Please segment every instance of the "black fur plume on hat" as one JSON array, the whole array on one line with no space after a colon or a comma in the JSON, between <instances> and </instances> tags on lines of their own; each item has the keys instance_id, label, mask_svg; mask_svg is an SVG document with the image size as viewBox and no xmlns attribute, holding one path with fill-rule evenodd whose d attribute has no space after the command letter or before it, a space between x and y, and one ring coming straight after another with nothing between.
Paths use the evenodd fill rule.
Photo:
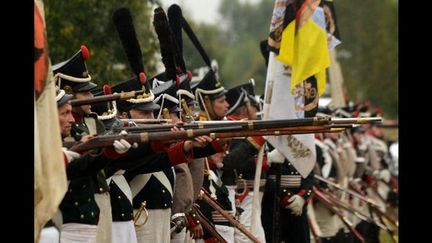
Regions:
<instances>
[{"instance_id":1,"label":"black fur plume on hat","mask_svg":"<svg viewBox=\"0 0 432 243\"><path fill-rule=\"evenodd\" d=\"M150 88L145 76L142 58L142 54L133 23L132 17L128 8L120 8L114 12L113 17L113 21L118 33L123 47L126 53L128 60L133 71L137 76L139 81L145 85L146 92L150 92Z\"/></svg>"},{"instance_id":2,"label":"black fur plume on hat","mask_svg":"<svg viewBox=\"0 0 432 243\"><path fill-rule=\"evenodd\" d=\"M153 24L159 40L161 53L162 57L162 61L165 67L165 77L171 80L176 80L176 64L174 59L173 42L170 28L168 22L167 17L164 11L160 6L154 10L154 17Z\"/></svg>"}]
</instances>

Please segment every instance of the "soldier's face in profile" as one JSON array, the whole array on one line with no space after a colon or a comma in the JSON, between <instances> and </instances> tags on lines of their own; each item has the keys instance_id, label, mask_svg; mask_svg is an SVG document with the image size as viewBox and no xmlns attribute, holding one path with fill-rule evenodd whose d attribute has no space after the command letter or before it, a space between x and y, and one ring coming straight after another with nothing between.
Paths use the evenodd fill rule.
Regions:
<instances>
[{"instance_id":1,"label":"soldier's face in profile","mask_svg":"<svg viewBox=\"0 0 432 243\"><path fill-rule=\"evenodd\" d=\"M59 122L60 126L61 134L63 138L69 136L71 131L72 125L75 121L72 115L72 106L68 103L67 103L62 106L58 108L59 118Z\"/></svg>"},{"instance_id":2,"label":"soldier's face in profile","mask_svg":"<svg viewBox=\"0 0 432 243\"><path fill-rule=\"evenodd\" d=\"M229 105L227 101L226 100L226 96L224 95L212 101L212 104L215 115L219 117L224 117L226 114L228 110Z\"/></svg>"},{"instance_id":3,"label":"soldier's face in profile","mask_svg":"<svg viewBox=\"0 0 432 243\"><path fill-rule=\"evenodd\" d=\"M220 153L216 153L210 156L209 163L210 161L210 166L218 168L222 168L223 166L223 160L226 154L223 152L218 152Z\"/></svg>"},{"instance_id":4,"label":"soldier's face in profile","mask_svg":"<svg viewBox=\"0 0 432 243\"><path fill-rule=\"evenodd\" d=\"M251 105L249 109L248 119L251 120L257 120L257 113L258 109L255 106Z\"/></svg>"},{"instance_id":5,"label":"soldier's face in profile","mask_svg":"<svg viewBox=\"0 0 432 243\"><path fill-rule=\"evenodd\" d=\"M170 113L170 118L172 119L172 123L175 124L179 122L181 122L181 121L177 115L177 113Z\"/></svg>"},{"instance_id":6,"label":"soldier's face in profile","mask_svg":"<svg viewBox=\"0 0 432 243\"><path fill-rule=\"evenodd\" d=\"M146 111L135 109L131 109L130 112L131 118L134 119L154 119L154 116L152 111Z\"/></svg>"},{"instance_id":7,"label":"soldier's face in profile","mask_svg":"<svg viewBox=\"0 0 432 243\"><path fill-rule=\"evenodd\" d=\"M79 92L75 93L75 98L78 99L83 99L92 98L94 97L92 93L89 91L85 91L87 92ZM79 110L78 113L90 114L91 112L91 105L83 105L78 108L82 111L80 112Z\"/></svg>"}]
</instances>

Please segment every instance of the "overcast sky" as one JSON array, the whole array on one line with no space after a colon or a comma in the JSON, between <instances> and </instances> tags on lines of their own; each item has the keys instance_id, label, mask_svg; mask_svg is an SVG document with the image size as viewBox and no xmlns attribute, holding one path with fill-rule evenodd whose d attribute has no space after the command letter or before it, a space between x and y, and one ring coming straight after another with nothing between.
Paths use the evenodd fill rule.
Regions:
<instances>
[{"instance_id":1,"label":"overcast sky","mask_svg":"<svg viewBox=\"0 0 432 243\"><path fill-rule=\"evenodd\" d=\"M219 18L218 9L221 0L159 0L162 4L165 12L169 6L174 3L178 4L182 8L182 12L190 14L195 21L197 21L209 23L213 23ZM257 2L260 0L242 0L242 2Z\"/></svg>"}]
</instances>

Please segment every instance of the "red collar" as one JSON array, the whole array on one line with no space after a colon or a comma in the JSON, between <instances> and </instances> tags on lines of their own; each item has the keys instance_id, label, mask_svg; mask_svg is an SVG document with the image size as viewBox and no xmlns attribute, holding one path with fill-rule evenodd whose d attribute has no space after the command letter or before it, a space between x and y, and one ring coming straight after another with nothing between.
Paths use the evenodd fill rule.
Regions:
<instances>
[{"instance_id":1,"label":"red collar","mask_svg":"<svg viewBox=\"0 0 432 243\"><path fill-rule=\"evenodd\" d=\"M74 112L72 112L73 118L74 116L75 122L76 124L81 123L83 120L83 116L81 114Z\"/></svg>"},{"instance_id":2,"label":"red collar","mask_svg":"<svg viewBox=\"0 0 432 243\"><path fill-rule=\"evenodd\" d=\"M242 120L242 118L236 115L231 115L226 118L229 120Z\"/></svg>"}]
</instances>

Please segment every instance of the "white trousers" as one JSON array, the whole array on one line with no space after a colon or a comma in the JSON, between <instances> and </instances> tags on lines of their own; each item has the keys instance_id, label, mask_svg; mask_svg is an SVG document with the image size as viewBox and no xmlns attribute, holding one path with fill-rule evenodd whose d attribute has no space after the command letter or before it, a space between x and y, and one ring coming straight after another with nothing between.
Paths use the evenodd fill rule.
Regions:
<instances>
[{"instance_id":1,"label":"white trousers","mask_svg":"<svg viewBox=\"0 0 432 243\"><path fill-rule=\"evenodd\" d=\"M215 225L215 228L218 233L229 243L234 243L234 227L227 226L223 225Z\"/></svg>"},{"instance_id":2,"label":"white trousers","mask_svg":"<svg viewBox=\"0 0 432 243\"><path fill-rule=\"evenodd\" d=\"M95 200L100 210L99 219L97 229L97 243L111 243L112 241L111 237L112 235L112 218L111 205L110 196L108 192L104 192L106 193L95 193Z\"/></svg>"},{"instance_id":3,"label":"white trousers","mask_svg":"<svg viewBox=\"0 0 432 243\"><path fill-rule=\"evenodd\" d=\"M46 227L41 230L40 236L39 243L58 243L60 239L60 234L56 227L52 226L50 227Z\"/></svg>"},{"instance_id":4,"label":"white trousers","mask_svg":"<svg viewBox=\"0 0 432 243\"><path fill-rule=\"evenodd\" d=\"M135 227L135 229L138 243L170 243L170 225L171 209L169 208L167 209L148 209L149 214L147 222L143 226ZM140 218L138 222L142 222L144 219ZM137 210L134 208L134 215L136 214ZM145 217L143 212L141 217Z\"/></svg>"},{"instance_id":5,"label":"white trousers","mask_svg":"<svg viewBox=\"0 0 432 243\"><path fill-rule=\"evenodd\" d=\"M131 221L122 221L112 222L112 243L126 243L124 242L131 243L137 243L137 238L136 233L134 228L134 224L133 220L129 220Z\"/></svg>"},{"instance_id":6,"label":"white trousers","mask_svg":"<svg viewBox=\"0 0 432 243\"><path fill-rule=\"evenodd\" d=\"M96 238L97 226L95 225L82 224L74 223L67 223L62 225L60 242L63 243L78 243L76 242L85 243L94 243L96 242Z\"/></svg>"},{"instance_id":7,"label":"white trousers","mask_svg":"<svg viewBox=\"0 0 432 243\"><path fill-rule=\"evenodd\" d=\"M173 234L173 238L171 239L171 243L195 243L196 241L190 236L190 232L188 231L187 231L186 227L179 233L175 233Z\"/></svg>"},{"instance_id":8,"label":"white trousers","mask_svg":"<svg viewBox=\"0 0 432 243\"><path fill-rule=\"evenodd\" d=\"M258 239L261 243L265 243L265 236L261 221L261 203L263 194L260 192L259 200L260 202L255 210L256 210L256 214L255 227L254 232L251 231L252 225L252 212L253 198L254 192L249 192L248 194L240 204L239 206L244 210L239 217L239 220L242 225ZM235 227L235 235L234 233L236 243L242 243L251 242L251 240L239 230Z\"/></svg>"}]
</instances>

